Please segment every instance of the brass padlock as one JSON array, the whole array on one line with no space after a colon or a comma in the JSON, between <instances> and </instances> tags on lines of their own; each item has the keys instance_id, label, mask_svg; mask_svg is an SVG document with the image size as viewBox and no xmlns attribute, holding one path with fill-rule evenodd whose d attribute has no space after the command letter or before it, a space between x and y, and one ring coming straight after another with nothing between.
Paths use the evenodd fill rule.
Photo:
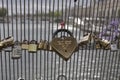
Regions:
<instances>
[{"instance_id":1,"label":"brass padlock","mask_svg":"<svg viewBox=\"0 0 120 80\"><path fill-rule=\"evenodd\" d=\"M23 41L21 45L21 48L24 50L28 50L29 42L30 41L24 40Z\"/></svg>"},{"instance_id":2,"label":"brass padlock","mask_svg":"<svg viewBox=\"0 0 120 80\"><path fill-rule=\"evenodd\" d=\"M53 38L51 42L51 45L54 50L65 60L67 61L69 59L76 49L77 45L77 41L73 36L73 35L69 30L65 29L61 29L57 30L53 35ZM60 32L65 32L63 33L67 32L65 33L70 34L68 36L56 37L56 35Z\"/></svg>"},{"instance_id":3,"label":"brass padlock","mask_svg":"<svg viewBox=\"0 0 120 80\"><path fill-rule=\"evenodd\" d=\"M15 41L13 48L12 54L11 58L13 59L17 59L21 58L22 52L21 46L19 41Z\"/></svg>"},{"instance_id":4,"label":"brass padlock","mask_svg":"<svg viewBox=\"0 0 120 80\"><path fill-rule=\"evenodd\" d=\"M28 51L33 53L37 52L37 41L33 40L29 43L28 50Z\"/></svg>"},{"instance_id":5,"label":"brass padlock","mask_svg":"<svg viewBox=\"0 0 120 80\"><path fill-rule=\"evenodd\" d=\"M0 40L0 50L2 50L4 45L3 44Z\"/></svg>"},{"instance_id":6,"label":"brass padlock","mask_svg":"<svg viewBox=\"0 0 120 80\"><path fill-rule=\"evenodd\" d=\"M44 45L44 41L42 40L41 39L38 45L38 49L40 50L43 50Z\"/></svg>"},{"instance_id":7,"label":"brass padlock","mask_svg":"<svg viewBox=\"0 0 120 80\"><path fill-rule=\"evenodd\" d=\"M86 34L88 35L84 35L84 37L80 40L78 42L79 45L85 45L90 41L91 37L91 33Z\"/></svg>"},{"instance_id":8,"label":"brass padlock","mask_svg":"<svg viewBox=\"0 0 120 80\"><path fill-rule=\"evenodd\" d=\"M107 40L103 39L99 41L101 42L99 43L103 46L101 47L105 47L111 43Z\"/></svg>"},{"instance_id":9,"label":"brass padlock","mask_svg":"<svg viewBox=\"0 0 120 80\"><path fill-rule=\"evenodd\" d=\"M2 46L3 44L3 48L10 47L8 46L13 46L14 42L14 40L12 36L10 36L4 39L0 42L1 44Z\"/></svg>"}]
</instances>

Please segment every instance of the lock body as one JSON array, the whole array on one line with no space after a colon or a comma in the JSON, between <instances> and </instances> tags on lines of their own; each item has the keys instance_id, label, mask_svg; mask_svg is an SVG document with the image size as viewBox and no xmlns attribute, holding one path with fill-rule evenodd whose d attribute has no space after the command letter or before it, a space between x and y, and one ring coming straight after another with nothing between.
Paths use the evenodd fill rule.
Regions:
<instances>
[{"instance_id":1,"label":"lock body","mask_svg":"<svg viewBox=\"0 0 120 80\"><path fill-rule=\"evenodd\" d=\"M78 43L80 45L84 45L85 43L85 45L89 42L91 38L91 34L89 33L83 37Z\"/></svg>"},{"instance_id":2,"label":"lock body","mask_svg":"<svg viewBox=\"0 0 120 80\"><path fill-rule=\"evenodd\" d=\"M75 51L77 46L77 42L76 39L75 39L70 31L65 29L61 29L57 30L53 35L53 38L50 44L52 46L53 50L57 52L59 55L61 57L65 60L67 61L72 55ZM68 36L64 36L61 34L62 37L56 37L56 35L60 32L66 32L66 33L70 35Z\"/></svg>"},{"instance_id":3,"label":"lock body","mask_svg":"<svg viewBox=\"0 0 120 80\"><path fill-rule=\"evenodd\" d=\"M44 41L42 40L41 39L38 45L38 48L39 50L43 50L44 46Z\"/></svg>"},{"instance_id":4,"label":"lock body","mask_svg":"<svg viewBox=\"0 0 120 80\"><path fill-rule=\"evenodd\" d=\"M20 44L19 40L18 42L17 40L14 44L14 45L11 57L13 59L17 59L21 58L22 54L22 50Z\"/></svg>"},{"instance_id":5,"label":"lock body","mask_svg":"<svg viewBox=\"0 0 120 80\"><path fill-rule=\"evenodd\" d=\"M111 42L110 47L112 51L117 51L118 49L117 43L114 41L115 42Z\"/></svg>"},{"instance_id":6,"label":"lock body","mask_svg":"<svg viewBox=\"0 0 120 80\"><path fill-rule=\"evenodd\" d=\"M21 45L21 48L24 50L28 50L29 42L26 40L24 40Z\"/></svg>"},{"instance_id":7,"label":"lock body","mask_svg":"<svg viewBox=\"0 0 120 80\"><path fill-rule=\"evenodd\" d=\"M0 49L6 48L14 45L13 39L14 40L12 36L10 36L0 41ZM10 48L6 49L6 52L8 49L8 52Z\"/></svg>"},{"instance_id":8,"label":"lock body","mask_svg":"<svg viewBox=\"0 0 120 80\"><path fill-rule=\"evenodd\" d=\"M29 45L28 47L28 51L32 53L36 53L37 51L37 41L33 40L32 40Z\"/></svg>"}]
</instances>

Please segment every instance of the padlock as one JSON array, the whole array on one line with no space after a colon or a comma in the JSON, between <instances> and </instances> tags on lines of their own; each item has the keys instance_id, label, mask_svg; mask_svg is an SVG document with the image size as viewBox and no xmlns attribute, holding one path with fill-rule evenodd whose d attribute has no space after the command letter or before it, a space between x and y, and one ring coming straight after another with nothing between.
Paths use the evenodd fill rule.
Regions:
<instances>
[{"instance_id":1,"label":"padlock","mask_svg":"<svg viewBox=\"0 0 120 80\"><path fill-rule=\"evenodd\" d=\"M21 46L19 41L15 41L14 44L12 54L11 58L13 59L17 59L21 58L22 52Z\"/></svg>"},{"instance_id":2,"label":"padlock","mask_svg":"<svg viewBox=\"0 0 120 80\"><path fill-rule=\"evenodd\" d=\"M113 42L112 41L110 45L111 51L117 51L118 49L117 43L114 41Z\"/></svg>"},{"instance_id":3,"label":"padlock","mask_svg":"<svg viewBox=\"0 0 120 80\"><path fill-rule=\"evenodd\" d=\"M53 49L50 43L48 43L48 51L53 51Z\"/></svg>"},{"instance_id":4,"label":"padlock","mask_svg":"<svg viewBox=\"0 0 120 80\"><path fill-rule=\"evenodd\" d=\"M21 45L21 48L24 50L28 50L29 42L30 41L24 40L23 41Z\"/></svg>"},{"instance_id":5,"label":"padlock","mask_svg":"<svg viewBox=\"0 0 120 80\"><path fill-rule=\"evenodd\" d=\"M29 43L28 50L28 51L32 53L36 53L37 51L37 41L33 40Z\"/></svg>"},{"instance_id":6,"label":"padlock","mask_svg":"<svg viewBox=\"0 0 120 80\"><path fill-rule=\"evenodd\" d=\"M104 48L110 44L110 41L103 39L99 41L101 42L99 43L103 46L101 47L105 47Z\"/></svg>"},{"instance_id":7,"label":"padlock","mask_svg":"<svg viewBox=\"0 0 120 80\"><path fill-rule=\"evenodd\" d=\"M48 41L46 40L44 40L43 50L48 50Z\"/></svg>"},{"instance_id":8,"label":"padlock","mask_svg":"<svg viewBox=\"0 0 120 80\"><path fill-rule=\"evenodd\" d=\"M11 52L12 50L12 46L9 46L3 49L5 52Z\"/></svg>"},{"instance_id":9,"label":"padlock","mask_svg":"<svg viewBox=\"0 0 120 80\"><path fill-rule=\"evenodd\" d=\"M67 61L71 56L76 49L76 48L78 44L77 45L77 41L73 36L73 35L69 30L65 29L61 29L57 30L53 35L53 38L50 44L51 44L52 48L65 60ZM69 36L57 37L55 36L60 32L67 32L65 33L69 34Z\"/></svg>"},{"instance_id":10,"label":"padlock","mask_svg":"<svg viewBox=\"0 0 120 80\"><path fill-rule=\"evenodd\" d=\"M0 50L2 50L4 45L2 44L4 43L0 42Z\"/></svg>"},{"instance_id":11,"label":"padlock","mask_svg":"<svg viewBox=\"0 0 120 80\"><path fill-rule=\"evenodd\" d=\"M42 40L41 39L38 45L38 49L40 50L43 50L44 45L44 41Z\"/></svg>"},{"instance_id":12,"label":"padlock","mask_svg":"<svg viewBox=\"0 0 120 80\"><path fill-rule=\"evenodd\" d=\"M98 49L102 48L100 43L99 42L98 40L95 45L96 49Z\"/></svg>"},{"instance_id":13,"label":"padlock","mask_svg":"<svg viewBox=\"0 0 120 80\"><path fill-rule=\"evenodd\" d=\"M9 46L13 46L14 44L14 40L12 36L10 36L6 38L1 41L2 45L3 43L4 48L8 47Z\"/></svg>"},{"instance_id":14,"label":"padlock","mask_svg":"<svg viewBox=\"0 0 120 80\"><path fill-rule=\"evenodd\" d=\"M82 46L82 45L86 44L85 45L90 41L91 37L91 33L86 34L88 35L84 35L84 36L80 41L79 39L78 44Z\"/></svg>"}]
</instances>

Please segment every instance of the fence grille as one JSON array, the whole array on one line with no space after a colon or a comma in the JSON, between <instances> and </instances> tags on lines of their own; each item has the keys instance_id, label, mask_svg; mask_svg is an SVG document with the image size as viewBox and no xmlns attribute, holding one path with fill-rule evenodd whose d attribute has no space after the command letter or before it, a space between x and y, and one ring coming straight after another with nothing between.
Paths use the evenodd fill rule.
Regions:
<instances>
[{"instance_id":1,"label":"fence grille","mask_svg":"<svg viewBox=\"0 0 120 80\"><path fill-rule=\"evenodd\" d=\"M60 28L60 21L64 21L66 25L66 29L70 30L74 35L74 37L78 40L82 39L83 35L89 32L94 33L98 33L102 31L100 30L103 30L105 25L107 26L111 20L114 20L119 19L120 13L120 0L0 0L0 39L3 39L9 36L13 36L15 41L17 40L22 42L24 40L36 40L39 42L41 39L46 40L50 42L52 39L53 32ZM100 50L93 48L95 47L91 47L92 44L89 45L91 46L83 48L73 54L71 58L67 61L65 61L54 52L46 51L37 51L37 53L30 53L26 50L22 50L22 56L20 59L16 60L11 59L11 56L12 52L7 52L3 50L1 50L0 55L0 80L17 80L21 77L22 77L26 80L58 80L57 77L62 78L60 79L59 80L119 80L120 78L120 53L119 55L120 48L117 52L113 52L109 50L99 49ZM82 22L79 23L79 19L83 20L85 24L86 25L82 25ZM94 23L95 27L96 28L91 27Z\"/></svg>"}]
</instances>

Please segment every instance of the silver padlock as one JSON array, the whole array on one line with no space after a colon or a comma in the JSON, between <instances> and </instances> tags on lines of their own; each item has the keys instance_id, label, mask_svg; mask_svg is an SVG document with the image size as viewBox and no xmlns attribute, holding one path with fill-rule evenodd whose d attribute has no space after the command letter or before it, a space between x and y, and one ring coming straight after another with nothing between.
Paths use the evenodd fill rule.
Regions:
<instances>
[{"instance_id":1,"label":"silver padlock","mask_svg":"<svg viewBox=\"0 0 120 80\"><path fill-rule=\"evenodd\" d=\"M117 51L118 49L117 43L113 42L112 41L110 47L112 51Z\"/></svg>"},{"instance_id":2,"label":"silver padlock","mask_svg":"<svg viewBox=\"0 0 120 80\"><path fill-rule=\"evenodd\" d=\"M5 50L3 51L7 52L11 52L12 50L12 46L9 46L3 49Z\"/></svg>"},{"instance_id":3,"label":"silver padlock","mask_svg":"<svg viewBox=\"0 0 120 80\"><path fill-rule=\"evenodd\" d=\"M12 58L13 59L17 59L21 58L22 54L22 50L20 44L20 42L19 41L15 41L13 48L12 55L11 59Z\"/></svg>"}]
</instances>

